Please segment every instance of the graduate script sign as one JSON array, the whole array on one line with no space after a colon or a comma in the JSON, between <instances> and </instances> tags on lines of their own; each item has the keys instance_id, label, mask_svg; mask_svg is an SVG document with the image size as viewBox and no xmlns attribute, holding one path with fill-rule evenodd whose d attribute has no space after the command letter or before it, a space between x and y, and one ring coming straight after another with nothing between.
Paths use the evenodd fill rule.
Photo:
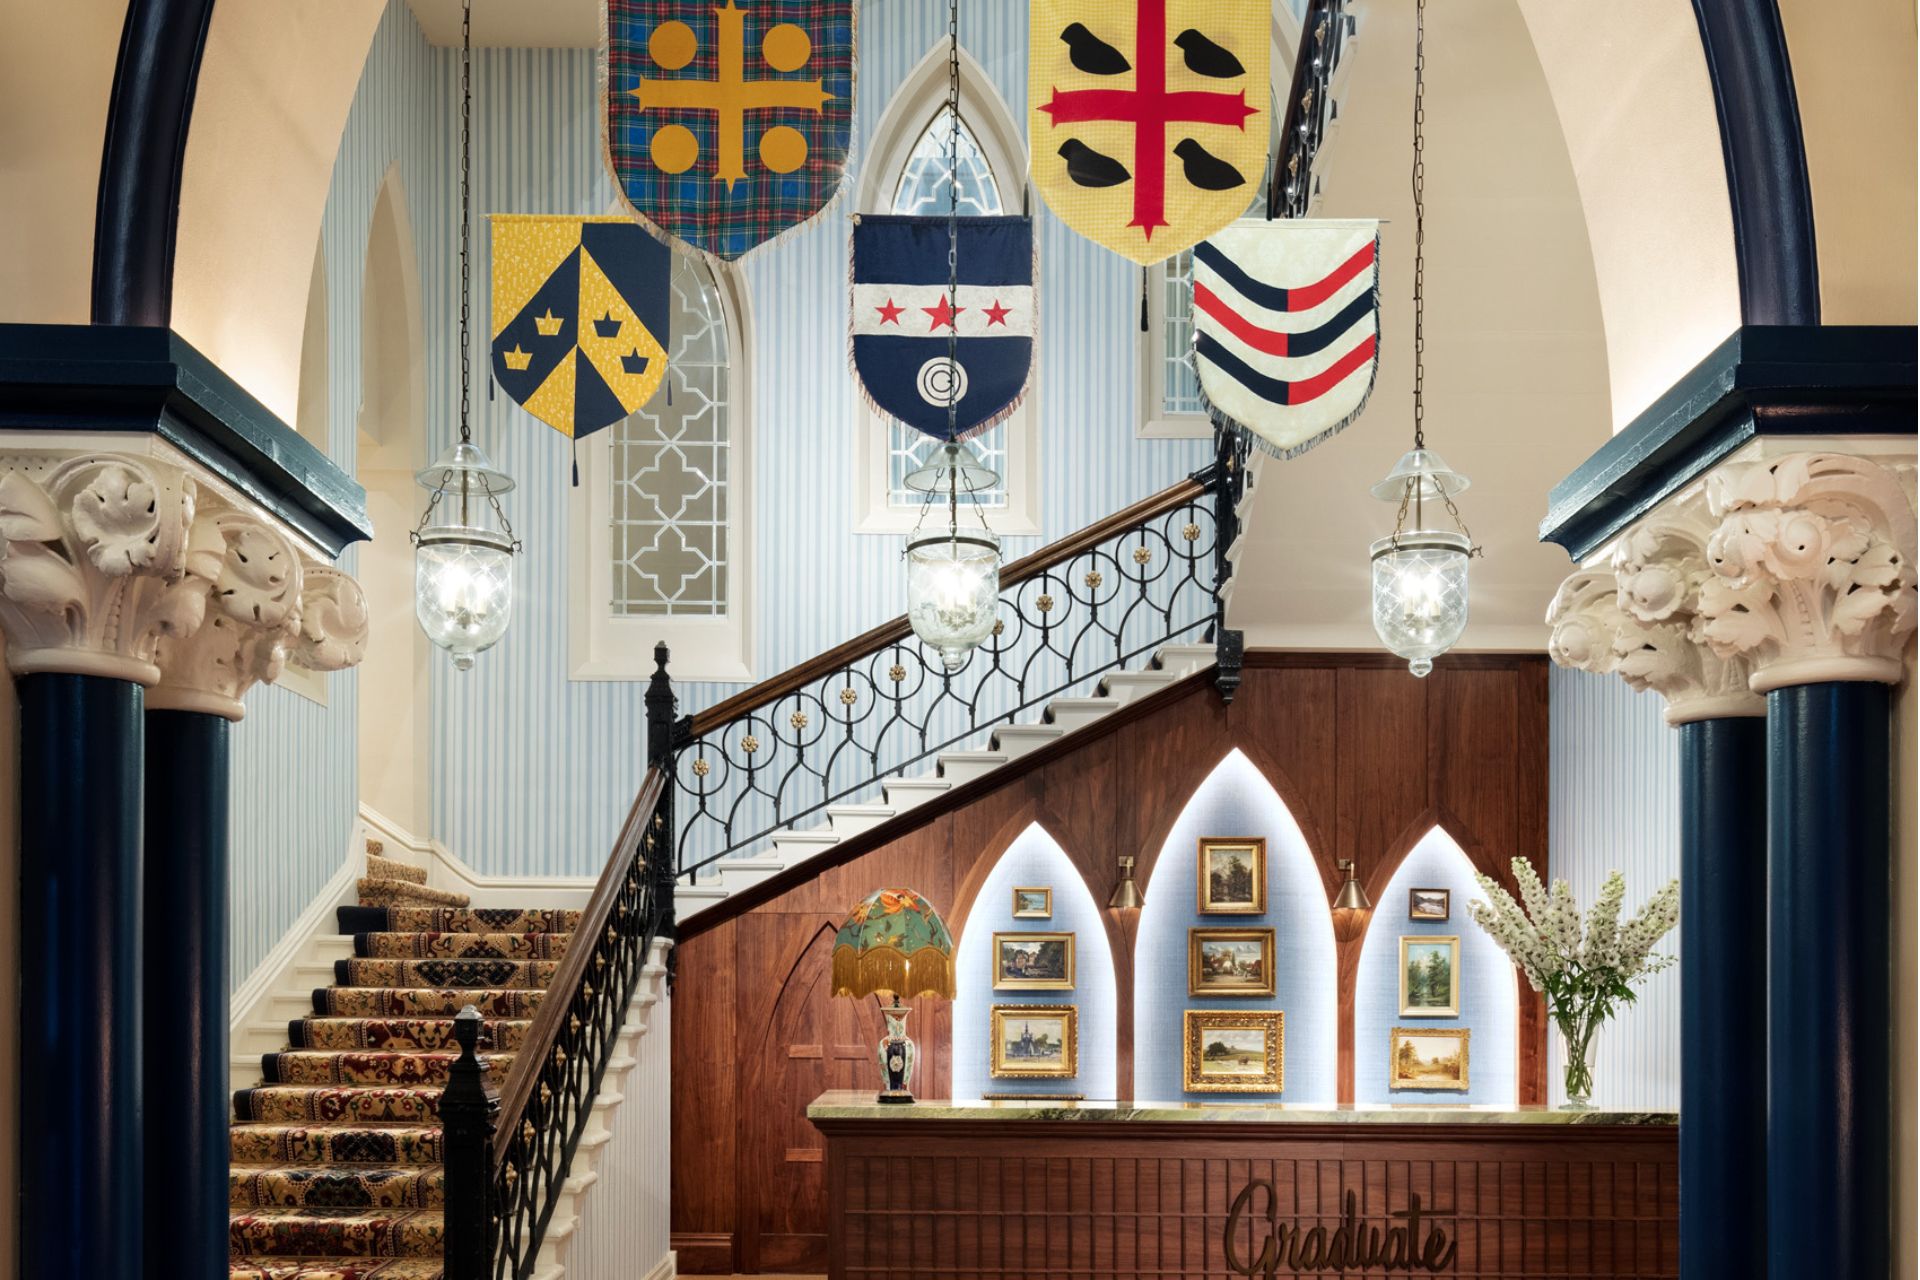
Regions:
<instances>
[{"instance_id":1,"label":"graduate script sign","mask_svg":"<svg viewBox=\"0 0 1920 1280\"><path fill-rule=\"evenodd\" d=\"M1424 1218L1419 1193L1409 1193L1406 1209L1388 1213L1386 1222L1363 1222L1358 1213L1356 1192L1346 1192L1344 1216L1330 1231L1323 1223L1304 1228L1300 1223L1279 1221L1276 1195L1270 1181L1254 1180L1243 1187L1233 1201L1225 1226L1223 1242L1228 1268L1237 1275L1273 1278L1277 1273L1366 1271L1373 1270L1438 1273L1453 1266L1458 1244L1448 1240L1446 1231ZM1250 1239L1251 1248L1241 1248Z\"/></svg>"}]
</instances>

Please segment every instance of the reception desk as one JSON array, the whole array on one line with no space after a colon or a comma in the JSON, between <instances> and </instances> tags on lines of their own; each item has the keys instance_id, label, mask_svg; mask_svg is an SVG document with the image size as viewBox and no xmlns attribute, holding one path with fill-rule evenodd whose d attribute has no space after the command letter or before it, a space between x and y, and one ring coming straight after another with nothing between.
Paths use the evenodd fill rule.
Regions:
<instances>
[{"instance_id":1,"label":"reception desk","mask_svg":"<svg viewBox=\"0 0 1920 1280\"><path fill-rule=\"evenodd\" d=\"M1063 1102L1007 1099L880 1106L870 1093L828 1092L807 1113L826 1140L830 1276L920 1278L1186 1277L1433 1274L1463 1277L1678 1277L1677 1116L1673 1115L1448 1105L1334 1108L1268 1105Z\"/></svg>"}]
</instances>

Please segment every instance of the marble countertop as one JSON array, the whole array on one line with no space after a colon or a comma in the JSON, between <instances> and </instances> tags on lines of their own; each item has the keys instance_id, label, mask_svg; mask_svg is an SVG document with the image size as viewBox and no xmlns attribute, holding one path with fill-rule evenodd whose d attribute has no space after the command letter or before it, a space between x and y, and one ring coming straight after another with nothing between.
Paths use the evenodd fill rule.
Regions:
<instances>
[{"instance_id":1,"label":"marble countertop","mask_svg":"<svg viewBox=\"0 0 1920 1280\"><path fill-rule=\"evenodd\" d=\"M968 1121L1047 1120L1125 1122L1260 1123L1617 1125L1676 1126L1678 1113L1667 1111L1570 1110L1531 1106L1438 1103L1426 1101L1384 1105L1335 1106L1274 1103L1069 1101L1004 1097L954 1100L920 1100L910 1104L878 1104L870 1091L829 1091L819 1096L807 1109L810 1120Z\"/></svg>"}]
</instances>

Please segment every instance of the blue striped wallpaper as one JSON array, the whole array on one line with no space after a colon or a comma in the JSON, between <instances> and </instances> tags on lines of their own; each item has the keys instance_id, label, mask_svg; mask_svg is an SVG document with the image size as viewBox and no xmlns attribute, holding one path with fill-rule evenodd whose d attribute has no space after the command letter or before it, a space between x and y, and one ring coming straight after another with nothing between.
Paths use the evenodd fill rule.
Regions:
<instances>
[{"instance_id":1,"label":"blue striped wallpaper","mask_svg":"<svg viewBox=\"0 0 1920 1280\"><path fill-rule=\"evenodd\" d=\"M1626 912L1636 911L1649 895L1678 873L1678 735L1662 722L1663 703L1654 693L1635 693L1618 679L1554 667L1550 676L1550 756L1549 863L1551 876L1568 880L1582 906L1592 904L1608 871L1620 869L1627 879ZM1679 1104L1679 971L1676 965L1640 986L1638 1000L1596 1036L1593 1104L1602 1107L1675 1109ZM1557 1031L1551 1033L1550 1096L1556 1104L1564 1100L1561 1071L1564 1059ZM1681 940L1677 928L1658 949L1679 956Z\"/></svg>"},{"instance_id":2,"label":"blue striped wallpaper","mask_svg":"<svg viewBox=\"0 0 1920 1280\"><path fill-rule=\"evenodd\" d=\"M355 671L327 675L327 704L323 707L282 688L258 686L246 697L247 714L233 738L230 986L237 986L255 968L339 867L348 850L357 804L358 679ZM404 4L391 4L380 23L340 142L322 226L328 300L328 456L350 472L355 468L357 415L361 399L361 294L369 228L383 179L391 166L404 186L417 232L446 224L449 208L443 151L447 105L433 74L435 57ZM428 278L445 278L451 265L423 234L419 261ZM341 565L352 573L359 556L350 548ZM439 361L447 362L450 344L441 339ZM380 529L382 538L404 533Z\"/></svg>"}]
</instances>

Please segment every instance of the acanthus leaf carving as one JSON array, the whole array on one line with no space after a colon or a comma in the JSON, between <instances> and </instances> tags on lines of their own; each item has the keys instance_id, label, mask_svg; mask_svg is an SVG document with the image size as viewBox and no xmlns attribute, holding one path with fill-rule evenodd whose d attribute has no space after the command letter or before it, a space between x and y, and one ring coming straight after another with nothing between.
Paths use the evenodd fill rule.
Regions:
<instances>
[{"instance_id":1,"label":"acanthus leaf carving","mask_svg":"<svg viewBox=\"0 0 1920 1280\"><path fill-rule=\"evenodd\" d=\"M314 566L307 569L301 604L299 636L292 655L296 664L313 671L337 671L357 665L363 659L369 631L369 618L365 596L358 582L346 573L329 566Z\"/></svg>"},{"instance_id":2,"label":"acanthus leaf carving","mask_svg":"<svg viewBox=\"0 0 1920 1280\"><path fill-rule=\"evenodd\" d=\"M163 640L157 656L163 674L159 685L149 697L149 706L194 710L240 719L244 694L254 683L275 681L282 672L287 651L298 637L304 572L297 550L286 536L265 521L241 512L224 511L203 516L192 528L189 554L212 579L206 624L190 635Z\"/></svg>"},{"instance_id":3,"label":"acanthus leaf carving","mask_svg":"<svg viewBox=\"0 0 1920 1280\"><path fill-rule=\"evenodd\" d=\"M211 578L188 551L197 493L193 479L180 470L129 455L89 454L57 463L41 477L15 468L0 478L0 629L8 635L8 662L14 672L61 671L111 676L151 685L159 676L152 657L162 637L188 635L200 625Z\"/></svg>"},{"instance_id":4,"label":"acanthus leaf carving","mask_svg":"<svg viewBox=\"0 0 1920 1280\"><path fill-rule=\"evenodd\" d=\"M1716 578L1702 590L1703 635L1718 655L1748 659L1754 669L1753 688L1763 691L1790 684L1837 680L1899 681L1904 649L1914 632L1916 608L1914 509L1894 472L1870 460L1843 454L1801 453L1726 471L1709 478L1709 502L1718 522L1707 542L1707 561Z\"/></svg>"}]
</instances>

